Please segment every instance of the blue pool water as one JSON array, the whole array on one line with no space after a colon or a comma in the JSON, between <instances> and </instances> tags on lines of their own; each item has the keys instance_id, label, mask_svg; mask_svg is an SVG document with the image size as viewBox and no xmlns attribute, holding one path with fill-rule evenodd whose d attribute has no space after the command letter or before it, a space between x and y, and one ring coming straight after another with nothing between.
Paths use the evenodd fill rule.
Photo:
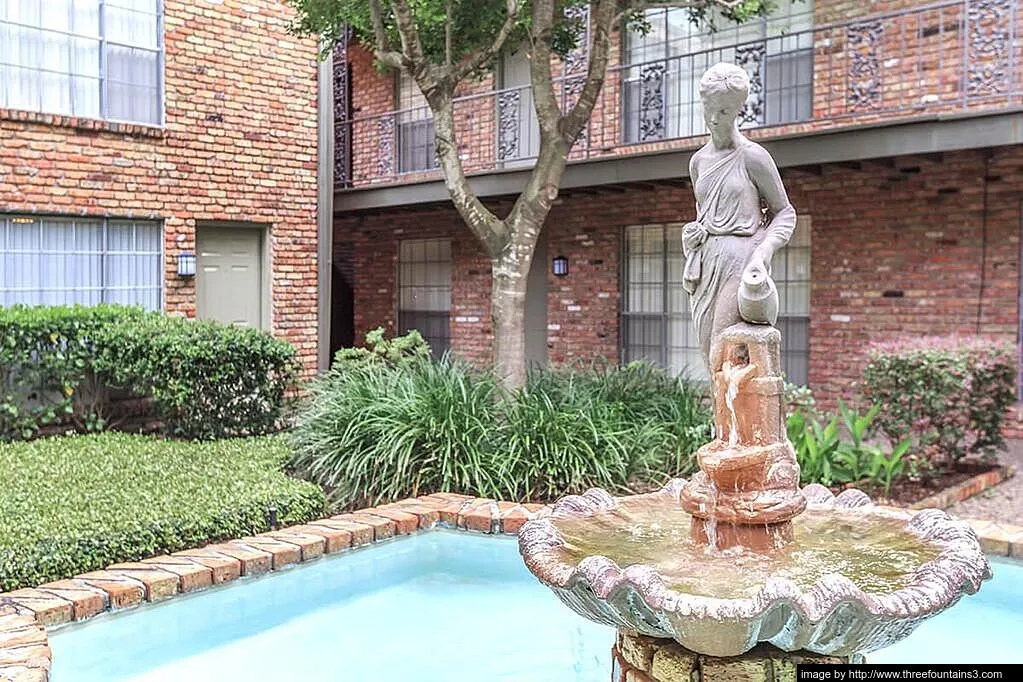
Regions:
<instances>
[{"instance_id":1,"label":"blue pool water","mask_svg":"<svg viewBox=\"0 0 1023 682\"><path fill-rule=\"evenodd\" d=\"M523 567L514 539L437 531L331 557L286 571L119 614L107 615L50 633L53 656L52 682L211 682L225 679L396 682L467 682L494 681L607 682L613 630L584 620L565 607ZM921 626L908 640L868 658L877 662L1023 662L1023 565L1001 562L994 565L996 577L981 592Z\"/></svg>"}]
</instances>

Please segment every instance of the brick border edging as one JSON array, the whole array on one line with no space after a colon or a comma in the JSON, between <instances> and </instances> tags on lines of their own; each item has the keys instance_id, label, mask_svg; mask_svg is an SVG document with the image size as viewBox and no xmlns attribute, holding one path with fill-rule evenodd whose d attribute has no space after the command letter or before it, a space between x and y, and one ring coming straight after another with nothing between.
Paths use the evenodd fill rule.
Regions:
<instances>
[{"instance_id":1,"label":"brick border edging","mask_svg":"<svg viewBox=\"0 0 1023 682\"><path fill-rule=\"evenodd\" d=\"M527 520L550 513L548 505L516 503L449 493L436 493L355 511L249 537L133 562L122 563L67 579L0 594L0 682L48 682L52 657L45 628L81 621L108 611L116 611L146 602L156 602L248 576L261 575L316 558L403 535L415 534L438 526L490 534L515 534ZM971 520L987 553L1023 559L1023 526Z\"/></svg>"},{"instance_id":2,"label":"brick border edging","mask_svg":"<svg viewBox=\"0 0 1023 682\"><path fill-rule=\"evenodd\" d=\"M1003 465L972 477L956 485L941 491L909 505L908 510L919 510L929 508L947 509L955 504L966 500L1013 477L1017 473L1015 467L1011 465Z\"/></svg>"},{"instance_id":3,"label":"brick border edging","mask_svg":"<svg viewBox=\"0 0 1023 682\"><path fill-rule=\"evenodd\" d=\"M0 682L48 682L52 658L46 628L82 621L108 611L117 611L147 602L156 602L248 576L261 575L329 554L369 545L401 535L409 535L440 526L492 534L515 534L528 519L541 515L545 505L515 503L450 493L437 493L377 506L251 536L133 562L120 563L68 579L0 594Z\"/></svg>"}]
</instances>

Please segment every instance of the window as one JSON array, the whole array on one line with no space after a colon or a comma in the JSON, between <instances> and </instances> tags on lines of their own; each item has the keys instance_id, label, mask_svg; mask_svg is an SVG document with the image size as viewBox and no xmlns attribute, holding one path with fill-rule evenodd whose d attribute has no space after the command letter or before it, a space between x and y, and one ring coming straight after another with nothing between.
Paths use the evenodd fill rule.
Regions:
<instances>
[{"instance_id":1,"label":"window","mask_svg":"<svg viewBox=\"0 0 1023 682\"><path fill-rule=\"evenodd\" d=\"M398 320L399 334L404 334L413 329L418 330L429 344L435 358L442 356L450 347L451 265L451 241L444 239L431 240L404 240L399 243L399 299Z\"/></svg>"},{"instance_id":2,"label":"window","mask_svg":"<svg viewBox=\"0 0 1023 682\"><path fill-rule=\"evenodd\" d=\"M161 125L163 116L162 79L163 44L162 29L162 0L3 0L0 4L0 107L46 113L156 125Z\"/></svg>"},{"instance_id":3,"label":"window","mask_svg":"<svg viewBox=\"0 0 1023 682\"><path fill-rule=\"evenodd\" d=\"M752 80L750 98L740 126L747 127L781 124L810 118L812 101L813 41L813 0L778 0L776 12L739 26L710 11L710 24L693 25L684 9L649 10L646 14L652 30L645 36L630 32L626 42L624 63L634 65L624 69L625 142L639 142L704 134L702 108L699 95L699 79L710 66L722 61L739 64L749 71Z\"/></svg>"},{"instance_id":4,"label":"window","mask_svg":"<svg viewBox=\"0 0 1023 682\"><path fill-rule=\"evenodd\" d=\"M17 304L38 305L121 303L158 311L162 306L163 259L161 226L159 222L8 215L0 215L0 307Z\"/></svg>"},{"instance_id":5,"label":"window","mask_svg":"<svg viewBox=\"0 0 1023 682\"><path fill-rule=\"evenodd\" d=\"M534 105L529 63L524 52L520 51L502 58L500 64L500 80L502 91L497 97L498 145L498 160L504 162L505 167L516 165L531 165L538 154L540 142L539 126Z\"/></svg>"},{"instance_id":6,"label":"window","mask_svg":"<svg viewBox=\"0 0 1023 682\"><path fill-rule=\"evenodd\" d=\"M435 137L431 111L420 89L413 79L402 72L398 77L398 104L400 111L397 116L398 130L399 171L404 173L434 169L438 166L435 149Z\"/></svg>"},{"instance_id":7,"label":"window","mask_svg":"<svg viewBox=\"0 0 1023 682\"><path fill-rule=\"evenodd\" d=\"M693 379L706 379L699 341L691 320L688 297L682 286L683 254L681 244L682 224L630 226L625 231L625 262L622 326L622 362L646 359L677 374L681 373ZM809 216L799 216L796 230L788 245L775 254L772 264L772 274L779 292L779 317L777 325L782 335L782 365L788 381L801 385L807 384L809 351L810 234L811 225Z\"/></svg>"}]
</instances>

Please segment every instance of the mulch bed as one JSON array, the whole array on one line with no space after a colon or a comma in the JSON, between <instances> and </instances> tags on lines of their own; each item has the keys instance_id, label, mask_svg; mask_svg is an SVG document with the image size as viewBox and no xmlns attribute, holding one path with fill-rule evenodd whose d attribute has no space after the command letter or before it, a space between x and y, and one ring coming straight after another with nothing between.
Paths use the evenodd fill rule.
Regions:
<instances>
[{"instance_id":1,"label":"mulch bed","mask_svg":"<svg viewBox=\"0 0 1023 682\"><path fill-rule=\"evenodd\" d=\"M998 468L998 463L976 462L962 462L952 471L944 472L938 475L915 481L904 478L894 482L889 495L885 496L883 487L866 481L863 482L830 487L836 494L847 488L856 488L867 494L875 503L886 504L893 506L907 507L928 497L959 484L973 477Z\"/></svg>"}]
</instances>

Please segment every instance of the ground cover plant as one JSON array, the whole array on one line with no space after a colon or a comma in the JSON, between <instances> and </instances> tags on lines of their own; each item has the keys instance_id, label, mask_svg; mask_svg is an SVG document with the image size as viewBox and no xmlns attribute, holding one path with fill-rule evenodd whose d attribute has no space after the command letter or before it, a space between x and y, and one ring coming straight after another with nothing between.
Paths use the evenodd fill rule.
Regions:
<instances>
[{"instance_id":1,"label":"ground cover plant","mask_svg":"<svg viewBox=\"0 0 1023 682\"><path fill-rule=\"evenodd\" d=\"M324 486L337 507L354 507L435 491L452 491L504 499L546 501L598 485L616 492L648 487L694 470L694 449L711 438L709 407L703 389L642 363L618 368L607 364L532 372L524 388L507 392L492 370L472 366L449 357L433 362L420 338L401 337L388 342L378 330L368 340L368 348L341 351L330 371L312 384L292 434L294 453L289 466L299 475Z\"/></svg>"},{"instance_id":2,"label":"ground cover plant","mask_svg":"<svg viewBox=\"0 0 1023 682\"><path fill-rule=\"evenodd\" d=\"M118 433L52 437L0 446L0 592L31 586L115 564L270 530L271 513L281 527L324 516L324 493L314 485L288 477L282 469L289 450L282 435L197 443Z\"/></svg>"}]
</instances>

